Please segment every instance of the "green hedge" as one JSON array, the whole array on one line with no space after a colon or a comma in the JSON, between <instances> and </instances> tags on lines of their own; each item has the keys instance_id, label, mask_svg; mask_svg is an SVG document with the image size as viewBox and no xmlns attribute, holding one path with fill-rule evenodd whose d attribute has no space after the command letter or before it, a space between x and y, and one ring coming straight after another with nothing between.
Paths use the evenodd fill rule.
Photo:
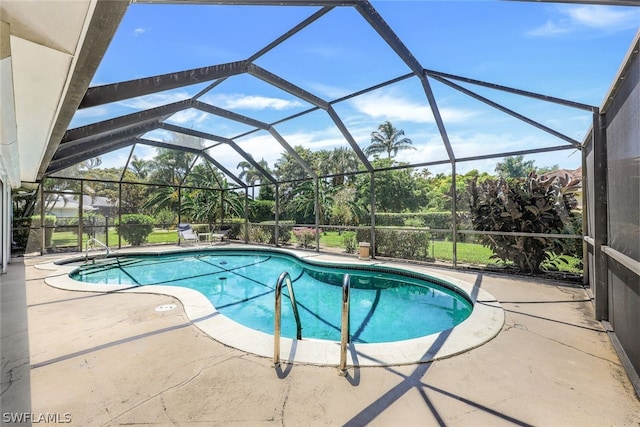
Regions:
<instances>
[{"instance_id":1,"label":"green hedge","mask_svg":"<svg viewBox=\"0 0 640 427\"><path fill-rule=\"evenodd\" d=\"M116 223L115 227L119 235L133 246L139 246L147 242L148 237L153 231L155 220L153 217L147 215L137 214L123 214L121 218L122 223Z\"/></svg>"},{"instance_id":2,"label":"green hedge","mask_svg":"<svg viewBox=\"0 0 640 427\"><path fill-rule=\"evenodd\" d=\"M407 225L407 222L414 223L417 221L423 225L421 226L437 229L449 229L452 227L451 212L424 212L420 213L376 213L376 226L392 226L401 227Z\"/></svg>"},{"instance_id":3,"label":"green hedge","mask_svg":"<svg viewBox=\"0 0 640 427\"><path fill-rule=\"evenodd\" d=\"M375 255L379 256L411 260L425 260L429 258L429 245L430 233L427 231L420 231L398 230L376 228L375 235L376 240L375 251ZM357 229L357 238L359 242L370 242L370 231L366 229Z\"/></svg>"}]
</instances>

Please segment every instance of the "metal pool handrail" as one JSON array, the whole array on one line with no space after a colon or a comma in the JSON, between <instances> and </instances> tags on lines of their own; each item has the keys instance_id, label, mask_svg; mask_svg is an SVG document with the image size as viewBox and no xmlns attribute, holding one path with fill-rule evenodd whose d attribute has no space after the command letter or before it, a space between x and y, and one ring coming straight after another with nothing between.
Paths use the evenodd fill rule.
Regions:
<instances>
[{"instance_id":1,"label":"metal pool handrail","mask_svg":"<svg viewBox=\"0 0 640 427\"><path fill-rule=\"evenodd\" d=\"M298 340L302 339L302 328L291 280L289 273L285 271L279 277L276 285L275 292L274 335L274 365L279 365L280 361L280 346L281 324L281 296L283 283L286 283L288 290L297 327L297 338Z\"/></svg>"},{"instance_id":2,"label":"metal pool handrail","mask_svg":"<svg viewBox=\"0 0 640 427\"><path fill-rule=\"evenodd\" d=\"M109 247L95 238L89 238L86 243L86 250L85 261L87 261L88 260L89 244L91 242L95 244L96 243L105 248L106 249L105 258L108 257L110 251Z\"/></svg>"},{"instance_id":3,"label":"metal pool handrail","mask_svg":"<svg viewBox=\"0 0 640 427\"><path fill-rule=\"evenodd\" d=\"M343 279L342 292L342 304L341 327L341 336L340 359L340 375L345 376L347 372L346 364L347 360L347 345L350 341L350 336L349 332L350 326L350 278L349 274L345 274Z\"/></svg>"}]
</instances>

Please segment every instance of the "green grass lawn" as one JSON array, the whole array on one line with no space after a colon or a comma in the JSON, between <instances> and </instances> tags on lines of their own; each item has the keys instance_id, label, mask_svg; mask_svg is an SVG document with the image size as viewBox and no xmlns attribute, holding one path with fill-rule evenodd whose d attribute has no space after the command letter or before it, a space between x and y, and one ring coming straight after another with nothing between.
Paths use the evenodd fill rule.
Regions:
<instances>
[{"instance_id":1,"label":"green grass lawn","mask_svg":"<svg viewBox=\"0 0 640 427\"><path fill-rule=\"evenodd\" d=\"M148 237L147 243L151 244L172 243L176 243L178 239L177 231L158 230L151 233ZM78 235L70 231L64 232L54 232L52 238L52 245L58 247L66 247L78 245L77 244ZM104 234L99 234L95 237L104 244L108 241L109 247L114 247L118 245L118 235L115 229L110 229L109 232L108 239L106 239ZM89 236L85 234L82 239L83 251L85 248L86 242ZM128 242L124 239L122 239L122 243L126 245Z\"/></svg>"}]
</instances>

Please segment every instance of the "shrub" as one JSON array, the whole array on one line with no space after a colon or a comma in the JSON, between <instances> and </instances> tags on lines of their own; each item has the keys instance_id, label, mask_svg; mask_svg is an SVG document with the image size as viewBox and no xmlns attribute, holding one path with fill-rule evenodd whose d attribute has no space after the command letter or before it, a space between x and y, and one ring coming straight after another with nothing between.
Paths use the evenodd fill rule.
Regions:
<instances>
[{"instance_id":1,"label":"shrub","mask_svg":"<svg viewBox=\"0 0 640 427\"><path fill-rule=\"evenodd\" d=\"M423 232L394 230L376 229L376 253L382 256L405 259L422 260L426 259L428 255L429 237L429 232Z\"/></svg>"},{"instance_id":2,"label":"shrub","mask_svg":"<svg viewBox=\"0 0 640 427\"><path fill-rule=\"evenodd\" d=\"M257 225L251 225L249 228L249 241L253 242L262 243L267 243L272 240L272 235L270 231L266 230L262 227Z\"/></svg>"},{"instance_id":3,"label":"shrub","mask_svg":"<svg viewBox=\"0 0 640 427\"><path fill-rule=\"evenodd\" d=\"M414 260L428 260L430 232L426 231L411 231L376 228L375 232L376 244L374 249L376 255L387 257ZM369 242L370 238L369 230L365 229L357 229L357 240Z\"/></svg>"},{"instance_id":4,"label":"shrub","mask_svg":"<svg viewBox=\"0 0 640 427\"><path fill-rule=\"evenodd\" d=\"M424 227L424 223L422 219L417 217L412 217L414 218L405 218L404 222L404 226L417 228Z\"/></svg>"},{"instance_id":5,"label":"shrub","mask_svg":"<svg viewBox=\"0 0 640 427\"><path fill-rule=\"evenodd\" d=\"M316 235L316 231L314 228L306 227L295 227L293 230L293 234L294 234L298 242L305 248L309 247L310 243L315 242Z\"/></svg>"},{"instance_id":6,"label":"shrub","mask_svg":"<svg viewBox=\"0 0 640 427\"><path fill-rule=\"evenodd\" d=\"M403 226L422 227L427 227L435 229L451 229L452 225L452 215L450 211L445 212L430 212L408 213L376 213L376 226L395 226L399 227Z\"/></svg>"},{"instance_id":7,"label":"shrub","mask_svg":"<svg viewBox=\"0 0 640 427\"><path fill-rule=\"evenodd\" d=\"M293 221L289 220L284 220L282 221L278 221L278 234L279 244L283 245L289 243L291 239L292 235L292 231ZM275 221L261 221L260 225L269 227L269 229L275 229ZM275 233L270 233L271 236L268 243L275 244Z\"/></svg>"},{"instance_id":8,"label":"shrub","mask_svg":"<svg viewBox=\"0 0 640 427\"><path fill-rule=\"evenodd\" d=\"M118 234L133 246L139 246L147 242L148 236L152 233L155 220L151 216L139 214L123 214L121 218L122 223L116 223L115 227Z\"/></svg>"},{"instance_id":9,"label":"shrub","mask_svg":"<svg viewBox=\"0 0 640 427\"><path fill-rule=\"evenodd\" d=\"M255 200L250 203L249 214L249 222L259 222L273 220L274 216L275 208L275 200Z\"/></svg>"},{"instance_id":10,"label":"shrub","mask_svg":"<svg viewBox=\"0 0 640 427\"><path fill-rule=\"evenodd\" d=\"M156 213L155 217L155 221L158 226L165 228L169 228L176 224L176 214L172 211L167 209L163 209Z\"/></svg>"},{"instance_id":11,"label":"shrub","mask_svg":"<svg viewBox=\"0 0 640 427\"><path fill-rule=\"evenodd\" d=\"M355 253L357 248L357 243L356 234L355 232L347 231L349 232L344 232L342 237L343 241L343 244L347 253Z\"/></svg>"},{"instance_id":12,"label":"shrub","mask_svg":"<svg viewBox=\"0 0 640 427\"><path fill-rule=\"evenodd\" d=\"M577 204L571 189L563 186L563 181L559 179L543 180L532 173L528 178L509 182L502 180L487 180L478 184L476 179L470 181L467 189L470 200L470 212L472 225L475 230L506 232L545 233L562 233L572 221L571 211ZM481 239L484 246L490 247L494 253L492 257L507 261L511 261L523 272L537 272L543 262L568 262L561 255L568 252L568 244L561 239L542 237L483 235Z\"/></svg>"},{"instance_id":13,"label":"shrub","mask_svg":"<svg viewBox=\"0 0 640 427\"><path fill-rule=\"evenodd\" d=\"M228 236L230 240L244 240L244 228L245 220L240 218L233 218L230 223L225 224L221 226L221 230L228 230Z\"/></svg>"}]
</instances>

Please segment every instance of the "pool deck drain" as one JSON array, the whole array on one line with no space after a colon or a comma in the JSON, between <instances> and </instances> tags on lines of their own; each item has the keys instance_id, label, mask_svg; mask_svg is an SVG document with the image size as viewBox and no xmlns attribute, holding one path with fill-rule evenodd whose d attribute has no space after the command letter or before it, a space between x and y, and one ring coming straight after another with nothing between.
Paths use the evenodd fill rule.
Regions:
<instances>
[{"instance_id":1,"label":"pool deck drain","mask_svg":"<svg viewBox=\"0 0 640 427\"><path fill-rule=\"evenodd\" d=\"M499 333L504 323L504 311L495 298L486 291L469 283L430 269L413 265L403 265L401 269L431 276L449 283L464 293L474 304L473 310L468 318L453 328L427 336L401 341L381 343L348 343L347 366L391 366L422 363L450 357L480 346L492 339ZM45 279L46 283L57 288L67 290L97 292L148 293L172 296L179 300L191 322L214 339L228 346L263 357L274 357L274 336L249 328L234 321L219 313L207 298L199 292L188 288L158 285L131 287L80 282L70 278L69 274L79 266L47 263L35 267L52 271L51 275ZM310 339L295 340L281 337L280 357L283 362L310 364L325 366L338 366L340 362L340 342ZM344 257L285 250L279 250L303 260L309 258L327 265L335 264L346 265ZM346 263L360 267L390 265L382 261L347 261ZM246 246L237 248L247 250Z\"/></svg>"},{"instance_id":2,"label":"pool deck drain","mask_svg":"<svg viewBox=\"0 0 640 427\"><path fill-rule=\"evenodd\" d=\"M157 312L161 312L173 310L178 307L177 306L176 304L164 304L166 305L161 305L156 307L155 310Z\"/></svg>"}]
</instances>

